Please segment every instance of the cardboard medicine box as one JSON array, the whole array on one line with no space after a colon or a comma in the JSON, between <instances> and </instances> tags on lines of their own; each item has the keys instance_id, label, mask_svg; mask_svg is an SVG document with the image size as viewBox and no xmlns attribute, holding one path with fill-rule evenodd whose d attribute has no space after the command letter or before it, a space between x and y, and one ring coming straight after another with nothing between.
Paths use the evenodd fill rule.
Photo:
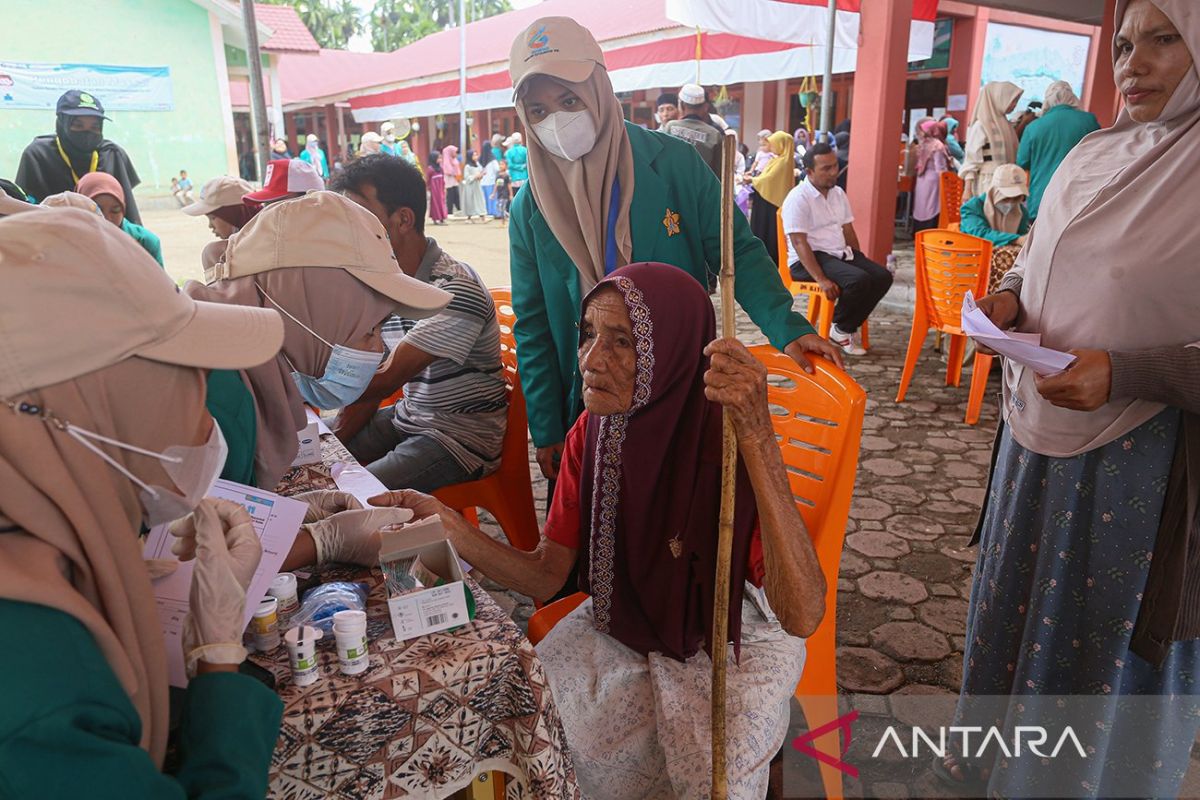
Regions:
<instances>
[{"instance_id":1,"label":"cardboard medicine box","mask_svg":"<svg viewBox=\"0 0 1200 800\"><path fill-rule=\"evenodd\" d=\"M320 431L318 422L310 419L306 427L297 433L299 448L296 456L291 465L292 467L322 463Z\"/></svg>"},{"instance_id":2,"label":"cardboard medicine box","mask_svg":"<svg viewBox=\"0 0 1200 800\"><path fill-rule=\"evenodd\" d=\"M446 536L439 518L433 517L398 528L381 530L380 565L418 557L422 565L441 579L440 585L395 594L389 590L388 605L396 640L401 641L463 625L473 619L475 614L474 602L467 603L470 593L456 552Z\"/></svg>"}]
</instances>

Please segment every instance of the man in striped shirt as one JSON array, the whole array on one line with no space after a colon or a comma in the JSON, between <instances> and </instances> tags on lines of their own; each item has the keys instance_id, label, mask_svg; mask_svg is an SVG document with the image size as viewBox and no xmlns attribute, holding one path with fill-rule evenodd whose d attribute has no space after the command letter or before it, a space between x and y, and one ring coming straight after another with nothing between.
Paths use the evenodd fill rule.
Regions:
<instances>
[{"instance_id":1,"label":"man in striped shirt","mask_svg":"<svg viewBox=\"0 0 1200 800\"><path fill-rule=\"evenodd\" d=\"M383 338L391 353L361 399L341 412L333 429L355 457L390 489L411 488L427 493L443 486L478 478L498 468L507 415L507 393L500 360L499 329L494 305L487 288L474 269L450 256L423 233L426 213L425 185L419 171L407 161L374 154L351 162L330 186L374 213L384 226L402 271L451 293L454 297L445 309L429 319L413 320L393 316L383 326ZM392 407L380 409L379 402L402 387L405 395Z\"/></svg>"}]
</instances>

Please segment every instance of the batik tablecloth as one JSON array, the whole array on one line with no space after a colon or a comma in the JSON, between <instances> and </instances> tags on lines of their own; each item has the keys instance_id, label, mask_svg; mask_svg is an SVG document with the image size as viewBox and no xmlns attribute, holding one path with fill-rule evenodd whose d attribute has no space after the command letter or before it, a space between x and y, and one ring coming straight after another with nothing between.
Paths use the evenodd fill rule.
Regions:
<instances>
[{"instance_id":1,"label":"batik tablecloth","mask_svg":"<svg viewBox=\"0 0 1200 800\"><path fill-rule=\"evenodd\" d=\"M495 601L468 576L477 611L475 620L460 628L400 642L394 640L380 570L336 568L323 572L322 580L364 580L371 586L368 604L369 670L357 676L341 675L332 637L318 644L320 680L308 687L293 686L285 647L251 659L274 674L286 710L270 773L269 797L302 800L333 798L360 800L401 797L442 798L469 784L473 776L489 770L507 773L509 798L579 798L579 792L560 721L544 673L531 644ZM327 467L320 465L294 469L282 482L278 491L289 494L334 486ZM325 464L350 460L350 456L333 436L321 442Z\"/></svg>"}]
</instances>

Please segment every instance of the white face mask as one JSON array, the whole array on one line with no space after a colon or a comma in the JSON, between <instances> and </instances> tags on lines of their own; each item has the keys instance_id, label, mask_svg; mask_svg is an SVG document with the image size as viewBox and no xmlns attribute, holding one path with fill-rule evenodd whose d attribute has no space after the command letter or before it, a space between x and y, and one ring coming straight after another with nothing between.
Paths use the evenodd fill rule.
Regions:
<instances>
[{"instance_id":1,"label":"white face mask","mask_svg":"<svg viewBox=\"0 0 1200 800\"><path fill-rule=\"evenodd\" d=\"M171 446L161 453L156 453L88 431L66 423L66 433L141 488L140 499L144 512L144 521L150 527L182 518L194 510L219 477L225 464L228 449L219 425L213 419L212 430L205 444L197 446ZM176 492L163 486L147 484L89 440L97 441L125 450L160 460L164 465L164 470L180 492Z\"/></svg>"},{"instance_id":2,"label":"white face mask","mask_svg":"<svg viewBox=\"0 0 1200 800\"><path fill-rule=\"evenodd\" d=\"M1006 215L1018 209L1022 205L1019 202L1010 200L998 202L995 205L998 211L1002 214Z\"/></svg>"},{"instance_id":3,"label":"white face mask","mask_svg":"<svg viewBox=\"0 0 1200 800\"><path fill-rule=\"evenodd\" d=\"M595 146L597 135L595 124L590 113L586 111L574 112L557 111L549 115L543 120L531 126L539 141L552 155L570 161L575 161L590 152Z\"/></svg>"}]
</instances>

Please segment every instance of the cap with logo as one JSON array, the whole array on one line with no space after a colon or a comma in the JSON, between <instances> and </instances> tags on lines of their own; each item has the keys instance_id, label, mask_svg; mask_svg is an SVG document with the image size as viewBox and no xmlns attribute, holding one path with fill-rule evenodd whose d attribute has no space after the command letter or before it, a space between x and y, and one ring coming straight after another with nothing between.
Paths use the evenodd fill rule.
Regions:
<instances>
[{"instance_id":1,"label":"cap with logo","mask_svg":"<svg viewBox=\"0 0 1200 800\"><path fill-rule=\"evenodd\" d=\"M0 219L0 320L0 397L10 398L114 365L132 356L178 365L214 369L245 369L262 363L275 356L283 341L283 321L275 310L196 301L184 294L135 240L100 216L72 208L55 208ZM47 313L47 302L53 302L53 313Z\"/></svg>"},{"instance_id":2,"label":"cap with logo","mask_svg":"<svg viewBox=\"0 0 1200 800\"><path fill-rule=\"evenodd\" d=\"M382 224L370 211L335 192L319 191L268 206L229 239L224 261L214 265L214 278L218 280L244 277L278 269L301 267L341 268L361 282L397 302L397 314L416 320L434 315L448 304L452 296L445 291L405 274L399 267Z\"/></svg>"},{"instance_id":3,"label":"cap with logo","mask_svg":"<svg viewBox=\"0 0 1200 800\"><path fill-rule=\"evenodd\" d=\"M990 187L998 195L1003 198L1011 198L1025 196L1029 194L1027 178L1025 171L1015 164L1008 163L1000 165L993 174Z\"/></svg>"},{"instance_id":4,"label":"cap with logo","mask_svg":"<svg viewBox=\"0 0 1200 800\"><path fill-rule=\"evenodd\" d=\"M91 213L103 216L103 213L95 201L90 196L73 191L66 191L48 196L41 201L40 205L49 208L63 208L67 207L81 209Z\"/></svg>"},{"instance_id":5,"label":"cap with logo","mask_svg":"<svg viewBox=\"0 0 1200 800\"><path fill-rule=\"evenodd\" d=\"M704 88L696 84L689 83L682 86L678 92L679 102L689 105L704 105L707 101L707 96Z\"/></svg>"},{"instance_id":6,"label":"cap with logo","mask_svg":"<svg viewBox=\"0 0 1200 800\"><path fill-rule=\"evenodd\" d=\"M242 198L254 191L253 186L243 179L229 176L219 176L208 181L201 187L199 200L182 208L183 213L194 216L205 215L224 207L242 205Z\"/></svg>"},{"instance_id":7,"label":"cap with logo","mask_svg":"<svg viewBox=\"0 0 1200 800\"><path fill-rule=\"evenodd\" d=\"M269 202L278 200L292 194L323 190L325 186L323 180L312 164L301 159L294 158L289 160L278 159L268 162L262 189L245 195L244 199L254 202Z\"/></svg>"},{"instance_id":8,"label":"cap with logo","mask_svg":"<svg viewBox=\"0 0 1200 800\"><path fill-rule=\"evenodd\" d=\"M94 116L109 120L105 115L103 106L97 98L88 92L79 90L69 90L62 95L57 102L56 113L60 115L73 116Z\"/></svg>"},{"instance_id":9,"label":"cap with logo","mask_svg":"<svg viewBox=\"0 0 1200 800\"><path fill-rule=\"evenodd\" d=\"M596 66L605 67L603 52L591 32L569 17L550 16L538 19L516 37L510 51L509 70L514 89L514 97L519 93L523 82L531 76L542 74L572 83L584 82Z\"/></svg>"}]
</instances>

